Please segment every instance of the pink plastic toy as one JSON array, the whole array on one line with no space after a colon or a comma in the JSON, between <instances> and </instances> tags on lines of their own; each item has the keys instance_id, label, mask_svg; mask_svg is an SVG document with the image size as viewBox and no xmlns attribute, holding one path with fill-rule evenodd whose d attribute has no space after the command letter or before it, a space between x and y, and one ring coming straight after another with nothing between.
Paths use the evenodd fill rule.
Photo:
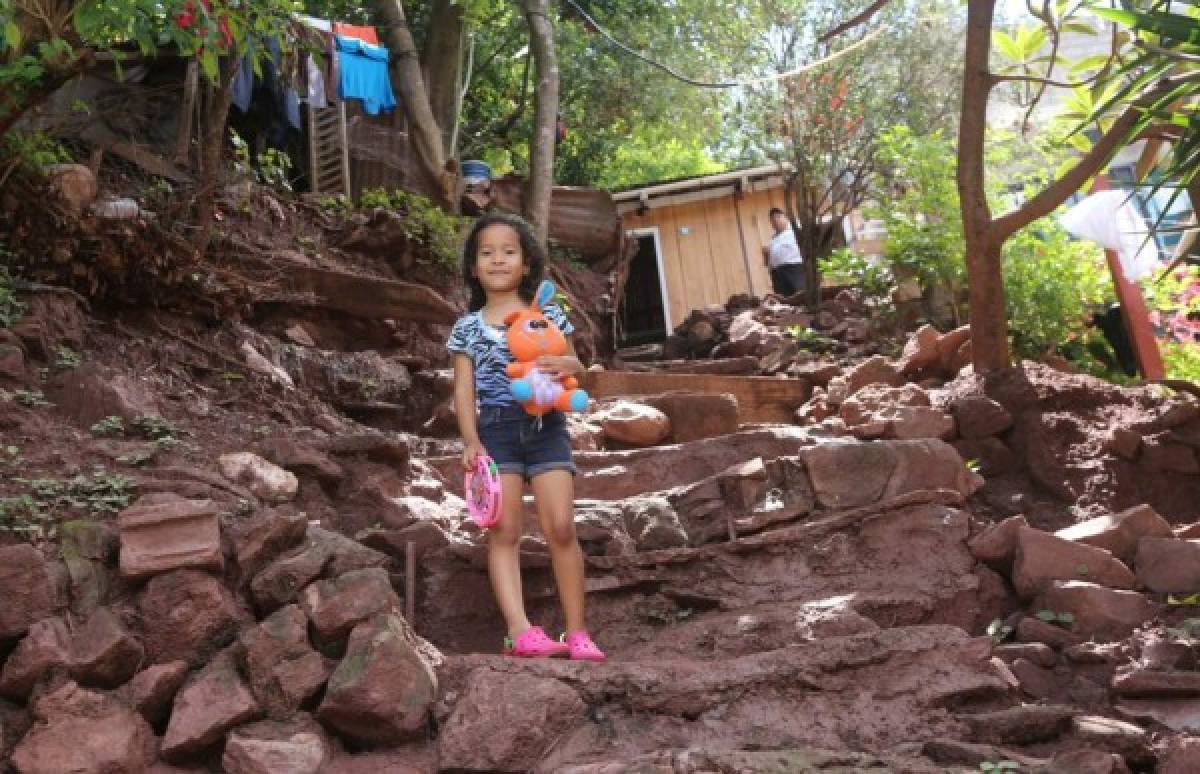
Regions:
<instances>
[{"instance_id":1,"label":"pink plastic toy","mask_svg":"<svg viewBox=\"0 0 1200 774\"><path fill-rule=\"evenodd\" d=\"M464 486L465 496L470 517L484 530L498 523L500 515L501 485L499 474L495 464L491 457L486 455L478 455L476 459L476 469L465 473Z\"/></svg>"}]
</instances>

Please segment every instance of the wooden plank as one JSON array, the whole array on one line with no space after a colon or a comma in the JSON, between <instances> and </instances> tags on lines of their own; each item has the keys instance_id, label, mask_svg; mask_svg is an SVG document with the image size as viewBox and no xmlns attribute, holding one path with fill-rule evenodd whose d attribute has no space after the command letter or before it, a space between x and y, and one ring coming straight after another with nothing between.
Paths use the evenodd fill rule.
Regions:
<instances>
[{"instance_id":1,"label":"wooden plank","mask_svg":"<svg viewBox=\"0 0 1200 774\"><path fill-rule=\"evenodd\" d=\"M585 389L595 398L657 394L677 390L719 394L724 393L733 394L739 401L740 421L744 423L794 423L794 412L810 397L811 387L805 380L761 377L614 371L586 372L581 381Z\"/></svg>"}]
</instances>

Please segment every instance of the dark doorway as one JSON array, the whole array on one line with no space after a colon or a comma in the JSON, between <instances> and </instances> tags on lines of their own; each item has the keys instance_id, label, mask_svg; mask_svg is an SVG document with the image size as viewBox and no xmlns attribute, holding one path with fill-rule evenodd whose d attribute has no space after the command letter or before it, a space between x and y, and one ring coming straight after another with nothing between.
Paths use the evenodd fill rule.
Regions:
<instances>
[{"instance_id":1,"label":"dark doorway","mask_svg":"<svg viewBox=\"0 0 1200 774\"><path fill-rule=\"evenodd\" d=\"M622 346L631 346L665 340L667 333L661 281L655 236L651 234L637 234L638 251L632 261L629 276L625 286L621 323L623 332Z\"/></svg>"}]
</instances>

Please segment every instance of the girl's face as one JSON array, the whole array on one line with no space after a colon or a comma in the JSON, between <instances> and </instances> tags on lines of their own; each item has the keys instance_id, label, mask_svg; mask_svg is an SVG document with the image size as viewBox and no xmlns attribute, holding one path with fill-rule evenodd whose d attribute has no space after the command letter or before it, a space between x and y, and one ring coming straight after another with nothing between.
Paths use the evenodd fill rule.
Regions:
<instances>
[{"instance_id":1,"label":"girl's face","mask_svg":"<svg viewBox=\"0 0 1200 774\"><path fill-rule=\"evenodd\" d=\"M509 292L518 287L524 275L526 268L519 236L516 230L505 224L493 224L479 231L475 264L476 275L485 292Z\"/></svg>"}]
</instances>

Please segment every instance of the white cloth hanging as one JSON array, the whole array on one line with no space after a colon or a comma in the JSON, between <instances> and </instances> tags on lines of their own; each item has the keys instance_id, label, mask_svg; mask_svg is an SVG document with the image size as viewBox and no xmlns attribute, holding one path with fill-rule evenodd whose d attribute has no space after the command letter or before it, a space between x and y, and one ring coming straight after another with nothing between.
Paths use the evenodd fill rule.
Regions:
<instances>
[{"instance_id":1,"label":"white cloth hanging","mask_svg":"<svg viewBox=\"0 0 1200 774\"><path fill-rule=\"evenodd\" d=\"M1133 281L1153 272L1159 263L1157 244L1151 236L1145 221L1130 200L1130 193L1118 190L1109 190L1090 195L1072 207L1060 217L1060 223L1073 236L1095 242L1118 253L1122 270L1128 280Z\"/></svg>"}]
</instances>

